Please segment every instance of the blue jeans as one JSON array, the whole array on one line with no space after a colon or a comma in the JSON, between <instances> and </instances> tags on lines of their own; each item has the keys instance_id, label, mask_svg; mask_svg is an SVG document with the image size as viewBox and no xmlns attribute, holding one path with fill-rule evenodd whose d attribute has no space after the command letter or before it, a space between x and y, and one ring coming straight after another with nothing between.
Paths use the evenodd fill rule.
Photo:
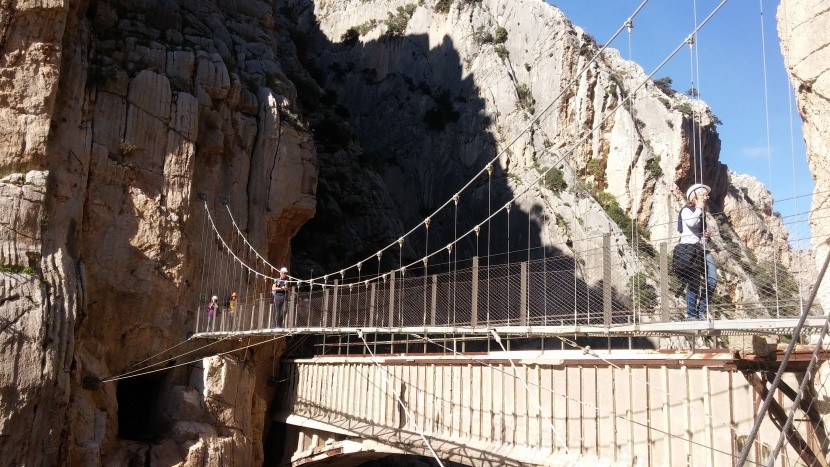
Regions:
<instances>
[{"instance_id":1,"label":"blue jeans","mask_svg":"<svg viewBox=\"0 0 830 467\"><path fill-rule=\"evenodd\" d=\"M273 293L273 300L275 320L275 327L282 327L283 325L284 314L285 294L283 293Z\"/></svg>"},{"instance_id":2,"label":"blue jeans","mask_svg":"<svg viewBox=\"0 0 830 467\"><path fill-rule=\"evenodd\" d=\"M708 251L705 255L705 270L703 274L692 274L687 279L686 287L687 319L702 319L706 318L708 299L714 293L717 282L716 269L713 256ZM702 279L705 274L706 291L702 290Z\"/></svg>"},{"instance_id":3,"label":"blue jeans","mask_svg":"<svg viewBox=\"0 0 830 467\"><path fill-rule=\"evenodd\" d=\"M717 281L717 273L713 256L711 253L707 252L705 255L706 266L707 286L707 293L711 296L714 292L716 287Z\"/></svg>"}]
</instances>

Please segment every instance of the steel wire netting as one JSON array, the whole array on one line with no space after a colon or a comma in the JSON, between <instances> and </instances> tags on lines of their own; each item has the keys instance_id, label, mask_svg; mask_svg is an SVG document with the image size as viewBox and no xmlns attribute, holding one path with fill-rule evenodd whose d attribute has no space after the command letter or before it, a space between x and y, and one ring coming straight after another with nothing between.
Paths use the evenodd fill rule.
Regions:
<instances>
[{"instance_id":1,"label":"steel wire netting","mask_svg":"<svg viewBox=\"0 0 830 467\"><path fill-rule=\"evenodd\" d=\"M325 287L294 293L287 301L288 317L286 327L333 328L382 327L396 328L426 326L459 327L610 325L661 322L667 314L669 321L707 317L688 315L687 290L696 286L698 301L707 303L705 313L717 319L794 317L800 313L802 290L792 276L776 277L774 268L746 267L748 279L741 288L730 291L742 294L743 300L733 301L723 295L727 290L707 287L706 267L701 270L654 271L669 281L665 297L659 282L642 273L630 276L624 273L630 267L621 256L611 256L608 264L600 247L573 256L560 255L509 264L497 264L427 275L388 276L386 280ZM278 327L270 294L262 293L254 299L239 299L233 316L222 306L210 324L203 322L201 332L237 332Z\"/></svg>"},{"instance_id":2,"label":"steel wire netting","mask_svg":"<svg viewBox=\"0 0 830 467\"><path fill-rule=\"evenodd\" d=\"M491 257L479 257L431 265L425 275L423 267L405 268L361 279L341 274L340 281L310 283L292 279L292 293L286 298L286 328L385 328L440 327L489 328L503 326L551 326L644 324L708 318L722 320L790 318L799 316L815 275L813 255L795 250L761 250L747 248L752 232L743 227L712 222L714 232L705 250L700 249L694 266L674 267L676 236L638 240L633 249L623 234L604 234L576 240L571 244L510 252ZM278 328L270 290L271 278L255 272L245 265L233 266L240 261L258 262L257 257L232 254L223 249L231 246L220 238L207 238L209 263L203 274L195 332L245 332ZM803 214L787 224L799 245L820 244L830 236L830 232L806 230ZM212 295L218 295L220 306L208 320L204 302ZM239 293L233 313L228 302L232 290ZM826 217L824 209L811 212L811 219ZM817 302L809 312L814 316L824 312ZM714 281L710 281L708 256L715 267Z\"/></svg>"}]
</instances>

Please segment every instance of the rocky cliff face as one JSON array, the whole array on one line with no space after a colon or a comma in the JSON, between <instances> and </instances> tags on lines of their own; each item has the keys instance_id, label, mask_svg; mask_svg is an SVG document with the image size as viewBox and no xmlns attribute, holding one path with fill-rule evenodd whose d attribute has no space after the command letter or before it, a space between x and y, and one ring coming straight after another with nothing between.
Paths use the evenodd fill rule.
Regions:
<instances>
[{"instance_id":1,"label":"rocky cliff face","mask_svg":"<svg viewBox=\"0 0 830 467\"><path fill-rule=\"evenodd\" d=\"M830 251L827 240L828 230L826 210L830 205L830 195L825 188L830 182L830 171L826 162L830 159L830 104L827 99L830 94L830 26L830 1L813 2L800 0L782 0L777 12L778 31L791 82L796 91L797 104L803 121L803 131L808 161L815 183L810 218L810 223L813 234L812 239L816 268L820 271ZM830 287L826 278L820 285L817 299L825 310L830 309Z\"/></svg>"},{"instance_id":2,"label":"rocky cliff face","mask_svg":"<svg viewBox=\"0 0 830 467\"><path fill-rule=\"evenodd\" d=\"M195 279L204 263L202 194L210 209L221 209L226 198L245 235L275 264L294 258L294 274L328 271L358 260L395 239L445 201L497 154L492 181L475 186L472 205L459 215L459 230L467 230L488 212L488 199L500 206L550 166L562 174L561 184L533 187L510 218L516 244L549 245L572 256L587 239L612 229L625 269L616 279L623 286L631 275L651 267L608 213L611 198L658 243L672 238L672 223L686 186L694 181L693 166L702 163L704 181L713 186L724 265L751 248L760 259L788 261L786 240L765 191L755 180L730 174L718 160L719 141L711 113L704 104L644 82L643 70L609 50L589 64L597 45L554 8L539 1L438 1L421 3L349 1L112 0L0 3L0 210L9 214L0 219L0 332L0 440L5 464L262 463L275 347L266 345L184 366L197 351L164 372L104 383L99 380L202 346L184 341L204 291ZM415 258L427 246L449 242L455 228L452 213L436 217L428 238L405 244L405 257ZM730 298L755 293L744 266L736 263L721 270ZM232 350L223 342L201 354ZM494 234L493 245L507 243Z\"/></svg>"},{"instance_id":3,"label":"rocky cliff face","mask_svg":"<svg viewBox=\"0 0 830 467\"><path fill-rule=\"evenodd\" d=\"M704 103L650 82L640 67L621 58L616 50L607 50L592 61L598 48L592 37L569 22L558 10L541 2L461 1L418 4L401 0L379 5L362 1L295 0L290 11L310 43L300 57L312 69L329 102L311 124L321 130L346 126L344 143L318 145L321 164L320 211L300 232L294 243L302 253L295 264L305 274L371 256L381 239L387 245L448 200L494 157L499 157L491 179L481 178L462 196L464 211L457 221L450 209L433 217L428 233L411 236L403 247L404 262L419 258L428 246L434 249L451 242L455 231L466 232L489 213L520 193L550 167L562 175L559 186L533 186L510 213L511 247L549 245L556 253L575 258L588 247L585 240L612 230L624 272L614 278L620 288L639 271L654 271L654 263L630 248L630 233L621 227L628 218L637 221L644 243L676 242L675 219L686 188L696 181L695 171L713 188L713 228L724 266L721 282L731 297L749 297L757 293L750 274L757 264L790 263L786 229L771 208L771 197L758 181L747 177L733 178L718 159L720 144L713 113ZM353 187L364 185L352 175L360 172L376 186L370 193L388 192L395 216L389 221L388 210L365 208L373 203ZM305 255L305 244L336 244L341 257ZM504 224L493 230L490 253L502 253L507 247ZM611 202L624 214L613 219ZM742 265L730 260L737 252L745 260ZM461 248L474 253L476 245L470 242ZM344 154L351 154L351 165L341 163ZM745 256L748 247L755 256Z\"/></svg>"},{"instance_id":4,"label":"rocky cliff face","mask_svg":"<svg viewBox=\"0 0 830 467\"><path fill-rule=\"evenodd\" d=\"M200 394L201 414L182 416L177 408L161 420L146 420L130 428L125 394L147 399L145 408L158 408L165 399L188 398L191 371L170 371L132 386L127 382L97 384L98 379L119 374L187 337L199 298L193 279L201 267L203 211L195 193L203 192L211 208L219 197L228 197L242 228L272 262L287 261L291 236L314 213L317 170L313 140L296 117L296 88L285 73L306 74L295 62L292 44L271 5L255 1L243 4L191 1L4 3L0 17L3 80L0 85L3 146L0 150L0 206L7 213L0 228L4 269L0 307L3 333L0 411L0 436L3 446L3 464L119 463L119 459L149 456L147 443L133 443L155 430L175 441L158 448L192 462L219 456L260 463L268 388L263 378L256 378L256 356L216 364L239 366L244 387L233 389L244 396L211 404L208 393L221 392L231 380L226 373L206 375L204 381L221 380ZM215 407L228 404L243 410L229 411ZM208 426L214 436L201 437Z\"/></svg>"}]
</instances>

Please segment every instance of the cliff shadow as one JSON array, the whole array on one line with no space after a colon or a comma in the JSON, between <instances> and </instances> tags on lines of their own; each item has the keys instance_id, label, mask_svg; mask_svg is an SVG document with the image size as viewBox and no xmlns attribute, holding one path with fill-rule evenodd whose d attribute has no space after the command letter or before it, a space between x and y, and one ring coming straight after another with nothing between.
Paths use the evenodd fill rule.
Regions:
<instances>
[{"instance_id":1,"label":"cliff shadow","mask_svg":"<svg viewBox=\"0 0 830 467\"><path fill-rule=\"evenodd\" d=\"M602 284L587 284L577 272L579 266L571 253L545 243L545 202L534 199L517 204L509 173L499 160L492 164L492 173L483 171L504 144L495 139L496 118L487 106L486 91L479 86L475 72L470 72L451 37L444 35L439 42L425 34L405 34L393 21L405 12L389 12L386 32L361 41L363 24L351 27L336 41L322 32L311 1L289 2L281 11L295 21L289 31L302 65L284 63L286 73L296 86L298 107L314 132L319 166L318 201L316 217L304 225L292 241L292 275L302 278L331 273L363 260L362 269L345 269L342 280L370 277L415 262L407 274L436 274L470 267L472 256L478 256L480 267L504 265L509 262L547 259L557 276L555 283L569 286L545 291L549 316L573 315L574 301L581 299L601 304ZM394 243L429 216L429 227L419 226L401 245L385 250L379 259L373 257L378 250ZM628 307L624 291L613 291L613 308L619 311ZM446 246L478 225L479 235L467 235L451 250ZM510 202L512 209L494 214ZM431 254L428 266L419 260ZM460 193L458 205L451 201L456 193Z\"/></svg>"}]
</instances>

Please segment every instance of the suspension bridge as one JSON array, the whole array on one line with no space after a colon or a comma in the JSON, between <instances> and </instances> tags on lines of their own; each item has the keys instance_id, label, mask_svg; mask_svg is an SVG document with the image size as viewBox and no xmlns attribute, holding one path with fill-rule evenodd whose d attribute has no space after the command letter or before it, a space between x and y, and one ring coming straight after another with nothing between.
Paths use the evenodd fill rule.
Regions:
<instances>
[{"instance_id":1,"label":"suspension bridge","mask_svg":"<svg viewBox=\"0 0 830 467\"><path fill-rule=\"evenodd\" d=\"M345 465L397 453L419 454L472 465L542 465L612 461L632 465L674 464L685 458L692 464L720 465L738 458L747 441L749 427L765 418L757 412L761 400L774 393L779 395L751 446L757 464L767 457L780 434L789 441L785 456L820 466L830 444L812 391L796 389L828 356L820 344L827 332L827 315L813 300L816 286L796 272L755 269L747 278L747 300L725 300L714 289L705 319L689 320L682 282L670 270L669 238L646 252L636 281L613 279L628 268L611 231L584 242L584 249L547 256L547 250L512 252L512 257L471 257L467 262L447 260L432 267L423 259L390 271L351 277L346 271L316 278L290 277L283 313L277 313L270 287L279 279L277 271L246 239L225 202L216 216L204 202L206 251L214 250L217 257L205 256L209 271L194 321L196 338L224 340L246 337L264 339L284 338L311 346L303 353L282 355L277 421L285 425L292 464ZM203 301L213 293L221 297L216 313L207 320ZM781 339L818 344L801 346L788 353L774 344ZM788 409L803 415L798 429L785 427ZM366 262L355 267L357 274L371 267ZM809 403L796 402L796 394L805 394ZM785 379L772 387L776 374ZM442 249L446 259L452 258L450 249Z\"/></svg>"},{"instance_id":2,"label":"suspension bridge","mask_svg":"<svg viewBox=\"0 0 830 467\"><path fill-rule=\"evenodd\" d=\"M214 277L208 278L194 320L198 337L269 335L286 328L296 333L321 334L366 333L489 335L493 329L505 335L619 337L724 336L756 333L790 335L805 312L807 316L800 328L803 333L818 333L825 322L825 314L815 302L805 308L812 285L782 268L776 282L773 270L759 267L746 276L745 301L732 301L711 295L706 318L688 320L684 281L669 270L670 259L668 242L660 242L658 248L650 250L644 268L653 267L654 276L634 273L634 280L614 280L629 267L609 232L584 241L585 249L548 257L535 257L545 252L519 252L517 261L507 263L497 262L500 258L474 256L467 261L446 262L435 266L436 273L427 268L427 258L389 272L348 279L344 270L330 276L305 279L289 276L283 323L278 323L270 286L278 279L277 268L267 263L240 232L228 206L224 205L234 241L223 237L205 202L205 219L213 233L205 238L222 257L209 259ZM218 293L219 303L215 316L208 318L204 313L207 297ZM254 270L241 256L246 255L272 269L271 275ZM250 251L236 254L230 244L238 243ZM236 296L231 310L231 293Z\"/></svg>"},{"instance_id":3,"label":"suspension bridge","mask_svg":"<svg viewBox=\"0 0 830 467\"><path fill-rule=\"evenodd\" d=\"M526 210L533 201L554 195L543 187L544 178L583 141L577 141L547 164L548 168L517 187L507 203L488 192L487 215L471 226L457 221L473 187L491 186L501 152L441 207L397 240L353 265L314 278L290 274L284 302L275 300L270 288L279 278L278 269L249 241L224 198L213 201L203 193L203 264L193 318L195 339L282 338L311 344L311 355L283 355L277 420L287 426L285 458L293 464L345 465L396 453L416 454L475 465L579 464L676 465L766 464L783 450L782 462L824 466L830 446L817 392L826 380L816 380L818 367L829 358L822 348L829 316L814 299L825 269L811 275L794 258L785 269L776 250L757 255L736 237L742 229L723 213L706 213L714 234L710 246L720 259L715 288L700 290L708 306L705 315L689 320L683 279L669 269L676 236L646 236L637 222L592 229L592 235L556 243L543 233L539 245L532 245L530 229L549 230L555 213L544 212L522 236L526 245L511 244L511 210ZM805 216L821 217L814 211L783 220L801 241L827 242L828 232L802 233ZM453 238L436 241L429 228L438 221ZM650 224L652 232L672 232L673 218ZM690 153L700 165L699 148L693 117ZM703 168L695 166L695 181L702 182ZM690 33L692 38L720 6ZM215 295L217 306L206 312L206 305ZM531 124L558 101L556 96ZM424 256L411 258L416 244ZM630 90L620 109L640 87ZM631 29L630 18L619 30Z\"/></svg>"}]
</instances>

